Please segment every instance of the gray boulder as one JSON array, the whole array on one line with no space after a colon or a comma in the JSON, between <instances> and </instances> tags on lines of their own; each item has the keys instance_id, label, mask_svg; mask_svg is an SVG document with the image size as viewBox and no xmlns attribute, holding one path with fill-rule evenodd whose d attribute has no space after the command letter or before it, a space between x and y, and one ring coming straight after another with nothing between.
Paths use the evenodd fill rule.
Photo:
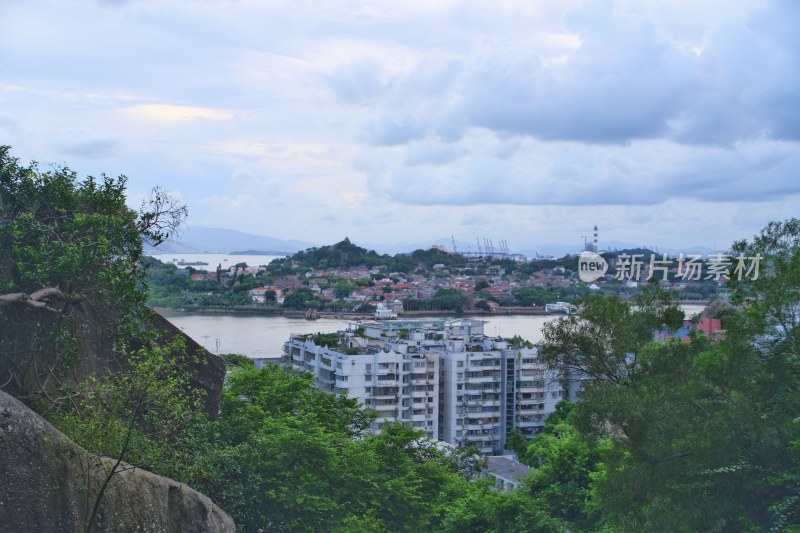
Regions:
<instances>
[{"instance_id":1,"label":"gray boulder","mask_svg":"<svg viewBox=\"0 0 800 533\"><path fill-rule=\"evenodd\" d=\"M117 462L112 459L99 457L87 452L19 401L0 390L0 516L0 530L27 533L84 531L108 470ZM207 497L181 483L122 463L123 471L113 476L102 498L92 531L119 532L232 532L236 529L231 518Z\"/></svg>"}]
</instances>

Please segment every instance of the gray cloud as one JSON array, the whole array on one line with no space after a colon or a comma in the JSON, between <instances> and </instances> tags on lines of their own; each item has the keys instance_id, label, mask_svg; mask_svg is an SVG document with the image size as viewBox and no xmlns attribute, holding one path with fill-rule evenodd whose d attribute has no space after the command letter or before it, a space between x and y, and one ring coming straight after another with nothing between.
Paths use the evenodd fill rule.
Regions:
<instances>
[{"instance_id":1,"label":"gray cloud","mask_svg":"<svg viewBox=\"0 0 800 533\"><path fill-rule=\"evenodd\" d=\"M384 92L391 82L388 74L384 73L377 62L368 60L361 60L338 68L332 73L324 78L339 100L350 104L361 103L367 103Z\"/></svg>"},{"instance_id":2,"label":"gray cloud","mask_svg":"<svg viewBox=\"0 0 800 533\"><path fill-rule=\"evenodd\" d=\"M62 154L91 159L105 159L115 157L121 154L122 148L122 144L120 140L114 137L104 136L82 131L66 131L55 145L57 150Z\"/></svg>"},{"instance_id":3,"label":"gray cloud","mask_svg":"<svg viewBox=\"0 0 800 533\"><path fill-rule=\"evenodd\" d=\"M673 198L725 202L753 202L778 199L784 196L800 193L800 182L796 178L796 169L800 163L800 151L791 143L757 142L730 148L692 147L661 140L637 142L626 146L607 147L569 143L556 144L530 141L521 144L513 156L505 159L471 153L448 165L437 167L400 167L385 173L372 175L370 183L374 193L410 204L429 205L517 204L522 205L656 205Z\"/></svg>"},{"instance_id":4,"label":"gray cloud","mask_svg":"<svg viewBox=\"0 0 800 533\"><path fill-rule=\"evenodd\" d=\"M392 146L405 144L411 141L423 137L426 131L426 125L415 117L410 115L388 116L380 117L368 126L367 132L364 138L370 143L381 146Z\"/></svg>"},{"instance_id":5,"label":"gray cloud","mask_svg":"<svg viewBox=\"0 0 800 533\"><path fill-rule=\"evenodd\" d=\"M517 54L491 54L475 64L465 78L463 96L455 112L463 115L471 125L514 134L527 135L546 140L574 140L584 142L618 143L636 139L659 137L665 133L668 121L679 109L695 82L692 78L695 60L691 52L673 48L658 39L653 29L646 21L612 16L607 2L589 3L571 17L568 27L580 36L581 45L573 55L561 63L546 66L537 55L523 49Z\"/></svg>"},{"instance_id":6,"label":"gray cloud","mask_svg":"<svg viewBox=\"0 0 800 533\"><path fill-rule=\"evenodd\" d=\"M590 143L623 144L635 140L664 138L687 144L725 144L763 137L797 140L800 128L800 44L792 22L800 19L798 3L782 2L745 14L737 12L717 19L694 49L686 42L672 40L651 18L618 13L610 0L591 0L565 15L562 31L580 39L580 46L555 60L538 45L522 45L512 50L488 41L484 46L449 51L448 59L421 59L417 67L379 87L374 83L375 67L359 78L372 91L351 89L349 94L365 94L374 99L374 115L365 126L365 137L376 144L396 144L418 139L431 130L450 141L459 138L470 126L511 135L526 135L542 140L565 140ZM413 109L426 111L414 121L397 118L403 95L414 104ZM340 96L347 84L339 79L331 87Z\"/></svg>"}]
</instances>

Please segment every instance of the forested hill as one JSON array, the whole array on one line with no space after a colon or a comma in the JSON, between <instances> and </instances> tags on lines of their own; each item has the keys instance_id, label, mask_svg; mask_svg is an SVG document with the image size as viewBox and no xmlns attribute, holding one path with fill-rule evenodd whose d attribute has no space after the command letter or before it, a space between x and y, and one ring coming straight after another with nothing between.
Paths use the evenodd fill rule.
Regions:
<instances>
[{"instance_id":1,"label":"forested hill","mask_svg":"<svg viewBox=\"0 0 800 533\"><path fill-rule=\"evenodd\" d=\"M363 265L369 268L377 266L385 266L389 271L410 272L420 265L424 265L428 268L435 264L442 264L446 266L464 266L467 262L463 256L451 254L437 249L417 250L409 254L399 254L392 256L386 254L380 255L373 250L368 250L351 242L348 237L333 245L316 248L311 248L297 253L287 258L274 260L268 268L271 272L277 273L288 268L293 264L303 267L316 269L337 268L345 268Z\"/></svg>"}]
</instances>

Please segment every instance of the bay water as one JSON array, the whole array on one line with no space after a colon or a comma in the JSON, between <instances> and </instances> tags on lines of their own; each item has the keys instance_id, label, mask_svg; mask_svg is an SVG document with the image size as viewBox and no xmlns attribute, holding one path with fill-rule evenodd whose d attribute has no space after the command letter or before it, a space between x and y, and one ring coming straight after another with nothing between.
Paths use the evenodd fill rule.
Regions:
<instances>
[{"instance_id":1,"label":"bay water","mask_svg":"<svg viewBox=\"0 0 800 533\"><path fill-rule=\"evenodd\" d=\"M280 316L255 316L240 314L213 315L209 314L195 314L177 311L162 311L162 314L171 322L210 351L217 354L236 353L252 357L274 357L282 354L282 347L292 334L332 333L347 328L349 321L345 319L329 318L321 318L314 321ZM535 343L542 340L542 329L545 323L559 319L562 315L500 315L474 317L486 321L485 333L490 336L500 336L508 338L518 335L524 339ZM684 305L683 309L687 317L702 311L703 305Z\"/></svg>"}]
</instances>

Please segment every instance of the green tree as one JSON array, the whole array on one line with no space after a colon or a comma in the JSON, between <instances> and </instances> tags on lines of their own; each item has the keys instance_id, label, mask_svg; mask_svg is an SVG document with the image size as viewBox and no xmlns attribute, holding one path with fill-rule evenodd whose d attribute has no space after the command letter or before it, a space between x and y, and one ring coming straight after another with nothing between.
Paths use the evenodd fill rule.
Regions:
<instances>
[{"instance_id":1,"label":"green tree","mask_svg":"<svg viewBox=\"0 0 800 533\"><path fill-rule=\"evenodd\" d=\"M513 428L509 433L505 447L506 450L514 451L518 457L526 451L528 446L528 441L518 428Z\"/></svg>"},{"instance_id":2,"label":"green tree","mask_svg":"<svg viewBox=\"0 0 800 533\"><path fill-rule=\"evenodd\" d=\"M475 284L474 291L477 292L490 287L490 284L485 280L480 280Z\"/></svg>"},{"instance_id":3,"label":"green tree","mask_svg":"<svg viewBox=\"0 0 800 533\"><path fill-rule=\"evenodd\" d=\"M284 298L283 307L294 309L307 309L315 299L314 293L309 288L298 288L290 295Z\"/></svg>"},{"instance_id":4,"label":"green tree","mask_svg":"<svg viewBox=\"0 0 800 533\"><path fill-rule=\"evenodd\" d=\"M612 297L586 299L580 313L546 329L542 353L547 361L566 364L584 378L582 399L575 405L574 423L582 437L608 443L598 470L593 476L593 499L603 519L610 527L625 531L664 530L678 531L789 530L798 525L798 429L796 414L800 409L797 322L791 315L800 302L800 267L799 225L795 220L770 224L758 237L735 247L750 257L761 253L764 268L757 279L743 279L733 284L733 299L744 304L739 312L728 316L724 340L714 344L702 334L693 335L688 343L651 341L653 331L674 326L677 315L663 296L647 292L632 306Z\"/></svg>"},{"instance_id":5,"label":"green tree","mask_svg":"<svg viewBox=\"0 0 800 533\"><path fill-rule=\"evenodd\" d=\"M90 532L101 515L101 506L104 494L117 475L134 467L128 463L178 479L195 479L199 474L198 463L194 454L202 452L201 439L196 439L196 429L208 423L203 407L203 395L198 389L191 388L185 365L191 362L186 353L183 337L177 336L163 345L151 344L128 354L126 371L122 372L110 372L80 383L76 409L51 412L49 418L58 427L95 456L105 471L104 481L98 486L86 486L93 504L85 518L85 531ZM102 455L113 459L107 461L99 460ZM105 517L106 523L114 518Z\"/></svg>"},{"instance_id":6,"label":"green tree","mask_svg":"<svg viewBox=\"0 0 800 533\"><path fill-rule=\"evenodd\" d=\"M567 530L588 531L596 529L599 525L593 480L602 470L601 463L605 450L610 448L611 442L607 440L586 440L575 427L573 404L561 401L557 406L556 411L549 416L541 433L535 436L525 450L517 454L520 461L534 467L520 490L530 495L534 506L562 524Z\"/></svg>"},{"instance_id":7,"label":"green tree","mask_svg":"<svg viewBox=\"0 0 800 533\"><path fill-rule=\"evenodd\" d=\"M141 263L143 237L154 243L163 239L186 212L168 202L162 190L157 190L151 200L153 211L136 214L125 205L125 177L88 177L81 182L74 172L65 167L54 167L48 171L41 171L36 163L25 166L10 156L9 147L0 147L0 382L5 390L29 402L44 398L59 406L70 398L68 387L81 377L115 364L121 356L112 349L129 333L127 329L142 310L145 296L139 288L144 281ZM89 358L78 356L88 352L93 355L91 368ZM167 208L173 212L165 215L157 210Z\"/></svg>"},{"instance_id":8,"label":"green tree","mask_svg":"<svg viewBox=\"0 0 800 533\"><path fill-rule=\"evenodd\" d=\"M487 312L491 311L491 307L489 305L485 300L479 300L475 305L476 308Z\"/></svg>"},{"instance_id":9,"label":"green tree","mask_svg":"<svg viewBox=\"0 0 800 533\"><path fill-rule=\"evenodd\" d=\"M345 280L341 280L336 283L334 290L334 294L337 298L342 299L346 297L355 289L355 285Z\"/></svg>"}]
</instances>

